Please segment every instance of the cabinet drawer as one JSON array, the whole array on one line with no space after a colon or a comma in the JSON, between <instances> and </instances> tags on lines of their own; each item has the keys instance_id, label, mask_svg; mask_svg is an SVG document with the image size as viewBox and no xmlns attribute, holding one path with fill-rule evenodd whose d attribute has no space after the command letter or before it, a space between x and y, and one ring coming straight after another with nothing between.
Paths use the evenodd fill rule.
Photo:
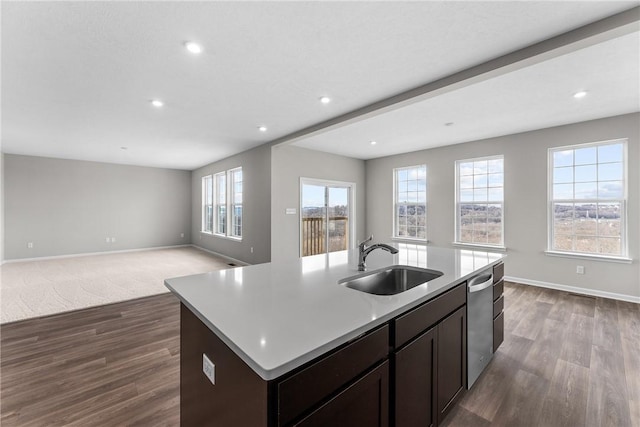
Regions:
<instances>
[{"instance_id":1,"label":"cabinet drawer","mask_svg":"<svg viewBox=\"0 0 640 427\"><path fill-rule=\"evenodd\" d=\"M493 287L493 297L494 301L498 299L503 294L504 288L504 284L503 280L500 280L500 281L494 284Z\"/></svg>"},{"instance_id":2,"label":"cabinet drawer","mask_svg":"<svg viewBox=\"0 0 640 427\"><path fill-rule=\"evenodd\" d=\"M493 266L493 277L494 283L496 283L504 278L504 263L499 263L499 264Z\"/></svg>"},{"instance_id":3,"label":"cabinet drawer","mask_svg":"<svg viewBox=\"0 0 640 427\"><path fill-rule=\"evenodd\" d=\"M362 337L286 379L278 384L278 425L282 426L289 423L304 412L334 392L382 359L387 357L389 349L389 326L385 325L381 328Z\"/></svg>"},{"instance_id":4,"label":"cabinet drawer","mask_svg":"<svg viewBox=\"0 0 640 427\"><path fill-rule=\"evenodd\" d=\"M493 324L493 348L494 354L498 348L504 340L504 312L502 312L494 319Z\"/></svg>"},{"instance_id":5,"label":"cabinet drawer","mask_svg":"<svg viewBox=\"0 0 640 427\"><path fill-rule=\"evenodd\" d=\"M466 303L466 282L429 301L395 320L395 330L394 347L398 348L406 343Z\"/></svg>"},{"instance_id":6,"label":"cabinet drawer","mask_svg":"<svg viewBox=\"0 0 640 427\"><path fill-rule=\"evenodd\" d=\"M332 398L295 425L295 427L349 427L353 426L370 427L387 427L389 423L389 361L385 361L379 366L365 375Z\"/></svg>"},{"instance_id":7,"label":"cabinet drawer","mask_svg":"<svg viewBox=\"0 0 640 427\"><path fill-rule=\"evenodd\" d=\"M495 302L494 300L493 309L493 316L494 318L503 311L504 307L504 296L500 296Z\"/></svg>"}]
</instances>

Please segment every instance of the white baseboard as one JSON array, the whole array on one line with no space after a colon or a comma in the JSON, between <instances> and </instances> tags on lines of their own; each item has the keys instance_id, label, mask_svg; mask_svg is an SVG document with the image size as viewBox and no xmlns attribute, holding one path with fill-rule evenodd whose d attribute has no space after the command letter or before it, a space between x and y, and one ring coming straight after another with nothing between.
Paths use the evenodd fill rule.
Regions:
<instances>
[{"instance_id":1,"label":"white baseboard","mask_svg":"<svg viewBox=\"0 0 640 427\"><path fill-rule=\"evenodd\" d=\"M203 251L224 259L225 259L239 266L248 266L252 264L250 264L245 262L231 257L227 255L216 252L194 244L191 244L190 246Z\"/></svg>"},{"instance_id":2,"label":"white baseboard","mask_svg":"<svg viewBox=\"0 0 640 427\"><path fill-rule=\"evenodd\" d=\"M640 303L640 297L603 291L565 285L527 279L508 276L505 276L503 280L517 283L534 286L580 294L618 300L635 303Z\"/></svg>"},{"instance_id":3,"label":"white baseboard","mask_svg":"<svg viewBox=\"0 0 640 427\"><path fill-rule=\"evenodd\" d=\"M163 246L143 248L120 250L96 252L71 254L52 256L48 256L29 258L24 258L4 260L3 259L2 264L19 262L40 261L69 258L90 256L112 254L120 253L137 252L143 251L167 249L193 246L190 244L183 244L181 245L177 245Z\"/></svg>"}]
</instances>

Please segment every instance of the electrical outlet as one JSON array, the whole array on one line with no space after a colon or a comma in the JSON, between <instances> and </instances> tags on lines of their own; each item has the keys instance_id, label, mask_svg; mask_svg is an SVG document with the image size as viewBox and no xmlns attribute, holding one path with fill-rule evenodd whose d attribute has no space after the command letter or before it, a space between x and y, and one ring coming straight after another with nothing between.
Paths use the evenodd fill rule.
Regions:
<instances>
[{"instance_id":1,"label":"electrical outlet","mask_svg":"<svg viewBox=\"0 0 640 427\"><path fill-rule=\"evenodd\" d=\"M252 253L254 252L254 248L252 246L250 249L251 254Z\"/></svg>"},{"instance_id":2,"label":"electrical outlet","mask_svg":"<svg viewBox=\"0 0 640 427\"><path fill-rule=\"evenodd\" d=\"M106 243L110 243L110 238L108 237L106 237Z\"/></svg>"},{"instance_id":3,"label":"electrical outlet","mask_svg":"<svg viewBox=\"0 0 640 427\"><path fill-rule=\"evenodd\" d=\"M203 372L210 382L215 385L215 366L211 360L203 353Z\"/></svg>"},{"instance_id":4,"label":"electrical outlet","mask_svg":"<svg viewBox=\"0 0 640 427\"><path fill-rule=\"evenodd\" d=\"M114 243L116 242L116 238L115 237L111 237L111 242Z\"/></svg>"},{"instance_id":5,"label":"electrical outlet","mask_svg":"<svg viewBox=\"0 0 640 427\"><path fill-rule=\"evenodd\" d=\"M33 247L33 242L28 242L27 244L27 248L30 249L34 248Z\"/></svg>"},{"instance_id":6,"label":"electrical outlet","mask_svg":"<svg viewBox=\"0 0 640 427\"><path fill-rule=\"evenodd\" d=\"M181 233L180 236L182 238L184 238L184 233Z\"/></svg>"},{"instance_id":7,"label":"electrical outlet","mask_svg":"<svg viewBox=\"0 0 640 427\"><path fill-rule=\"evenodd\" d=\"M583 274L585 273L585 269L584 266L577 266L576 269L576 273L579 274Z\"/></svg>"}]
</instances>

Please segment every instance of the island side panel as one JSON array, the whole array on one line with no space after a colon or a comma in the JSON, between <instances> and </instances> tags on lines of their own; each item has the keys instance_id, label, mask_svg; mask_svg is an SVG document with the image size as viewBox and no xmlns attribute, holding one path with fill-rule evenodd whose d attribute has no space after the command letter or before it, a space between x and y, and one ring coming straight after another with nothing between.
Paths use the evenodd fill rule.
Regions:
<instances>
[{"instance_id":1,"label":"island side panel","mask_svg":"<svg viewBox=\"0 0 640 427\"><path fill-rule=\"evenodd\" d=\"M247 365L181 302L181 325L180 342L181 346L180 363L180 418L182 427L196 427L211 426L222 427L253 426L268 426L268 383L260 377ZM212 384L203 372L203 352L215 365L215 384Z\"/></svg>"}]
</instances>

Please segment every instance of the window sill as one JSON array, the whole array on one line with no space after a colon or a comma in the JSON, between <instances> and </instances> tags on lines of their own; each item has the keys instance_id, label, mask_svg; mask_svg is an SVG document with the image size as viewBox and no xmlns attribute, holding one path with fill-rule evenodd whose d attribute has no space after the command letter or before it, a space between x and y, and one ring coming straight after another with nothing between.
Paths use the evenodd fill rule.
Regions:
<instances>
[{"instance_id":1,"label":"window sill","mask_svg":"<svg viewBox=\"0 0 640 427\"><path fill-rule=\"evenodd\" d=\"M242 241L242 237L238 237L228 236L221 234L203 231L200 231L200 233L205 235L208 236L220 238L233 241L240 242Z\"/></svg>"},{"instance_id":2,"label":"window sill","mask_svg":"<svg viewBox=\"0 0 640 427\"><path fill-rule=\"evenodd\" d=\"M456 247L474 249L479 249L498 252L506 253L508 249L504 246L490 245L485 245L470 243L456 242L452 242L452 246Z\"/></svg>"},{"instance_id":3,"label":"window sill","mask_svg":"<svg viewBox=\"0 0 640 427\"><path fill-rule=\"evenodd\" d=\"M630 264L633 262L633 259L625 257L608 256L589 254L574 253L555 251L550 251L549 250L545 251L546 256L562 257L566 258L583 259L608 262L612 262Z\"/></svg>"},{"instance_id":4,"label":"window sill","mask_svg":"<svg viewBox=\"0 0 640 427\"><path fill-rule=\"evenodd\" d=\"M391 240L394 241L400 242L415 243L428 244L430 240L418 238L400 237L391 237Z\"/></svg>"}]
</instances>

